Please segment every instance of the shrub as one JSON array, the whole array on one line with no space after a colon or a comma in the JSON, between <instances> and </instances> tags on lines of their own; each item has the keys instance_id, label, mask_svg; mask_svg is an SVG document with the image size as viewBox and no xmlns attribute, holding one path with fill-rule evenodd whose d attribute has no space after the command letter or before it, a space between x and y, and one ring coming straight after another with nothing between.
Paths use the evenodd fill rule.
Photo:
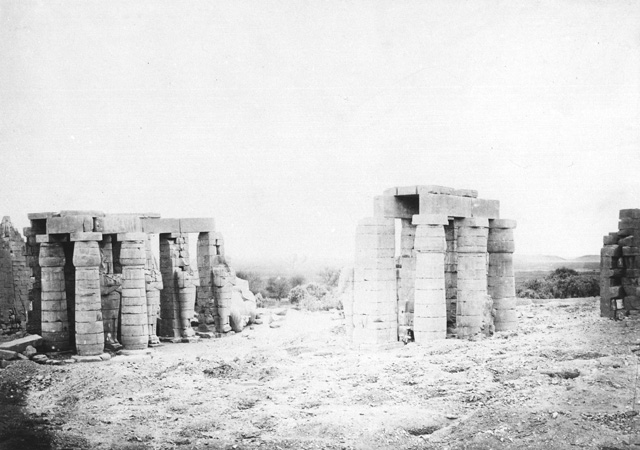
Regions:
<instances>
[{"instance_id":1,"label":"shrub","mask_svg":"<svg viewBox=\"0 0 640 450\"><path fill-rule=\"evenodd\" d=\"M580 273L572 269L564 267L555 270L543 278L539 278L525 281L517 290L516 296L522 298L540 299L590 297L599 295L599 280L597 276L591 273L588 274Z\"/></svg>"},{"instance_id":2,"label":"shrub","mask_svg":"<svg viewBox=\"0 0 640 450\"><path fill-rule=\"evenodd\" d=\"M320 284L314 282L294 287L289 294L289 299L292 304L296 305L298 309L313 311L335 309L333 308L341 309L341 304L339 299L333 295L333 292Z\"/></svg>"},{"instance_id":3,"label":"shrub","mask_svg":"<svg viewBox=\"0 0 640 450\"><path fill-rule=\"evenodd\" d=\"M275 298L279 301L283 298L287 297L291 289L288 279L281 277L272 277L267 281L266 291L269 297Z\"/></svg>"}]
</instances>

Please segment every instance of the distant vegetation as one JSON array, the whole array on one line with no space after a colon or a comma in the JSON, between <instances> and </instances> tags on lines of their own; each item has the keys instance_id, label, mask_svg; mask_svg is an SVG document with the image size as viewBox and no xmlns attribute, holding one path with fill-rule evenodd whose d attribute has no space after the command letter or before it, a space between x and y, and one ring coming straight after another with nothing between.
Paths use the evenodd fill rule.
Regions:
<instances>
[{"instance_id":1,"label":"distant vegetation","mask_svg":"<svg viewBox=\"0 0 640 450\"><path fill-rule=\"evenodd\" d=\"M308 282L304 276L299 274L288 276L265 276L256 271L237 271L237 276L248 281L250 290L256 294L258 301L258 307L273 306L279 305L282 301L287 300L297 308L312 311L334 309L332 308L343 309L336 292L341 269L330 267L325 267L316 273L314 281Z\"/></svg>"},{"instance_id":2,"label":"distant vegetation","mask_svg":"<svg viewBox=\"0 0 640 450\"><path fill-rule=\"evenodd\" d=\"M540 299L561 298L568 298L591 297L599 295L599 279L598 274L594 272L584 273L565 267L560 267L545 276L540 278L531 278L521 282L517 283L516 295L520 298Z\"/></svg>"}]
</instances>

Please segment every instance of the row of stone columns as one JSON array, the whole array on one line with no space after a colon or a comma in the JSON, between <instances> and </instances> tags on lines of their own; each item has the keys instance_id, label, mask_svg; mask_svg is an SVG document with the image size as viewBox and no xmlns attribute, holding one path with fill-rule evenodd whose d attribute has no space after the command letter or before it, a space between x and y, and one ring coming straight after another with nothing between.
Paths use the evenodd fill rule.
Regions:
<instances>
[{"instance_id":1,"label":"row of stone columns","mask_svg":"<svg viewBox=\"0 0 640 450\"><path fill-rule=\"evenodd\" d=\"M513 268L513 230L515 222L507 220L472 218L455 219L452 226L447 216L433 215L414 215L411 225L402 222L399 278L393 277L395 262L395 231L393 219L379 218L361 220L356 231L356 256L354 268L353 312L348 311L347 324L353 327L353 341L362 344L380 344L392 341L394 321L387 317L399 302L396 319L404 328L403 317L408 315L405 305L413 302L412 326L415 342L422 343L447 337L447 301L455 300L456 307L455 316L458 337L467 338L480 333L490 334L494 329L501 331L512 329L517 325L515 307L515 286ZM414 285L413 293L406 287L406 276L411 276ZM415 261L415 270L408 271L411 260ZM409 250L409 238L413 241Z\"/></svg>"}]
</instances>

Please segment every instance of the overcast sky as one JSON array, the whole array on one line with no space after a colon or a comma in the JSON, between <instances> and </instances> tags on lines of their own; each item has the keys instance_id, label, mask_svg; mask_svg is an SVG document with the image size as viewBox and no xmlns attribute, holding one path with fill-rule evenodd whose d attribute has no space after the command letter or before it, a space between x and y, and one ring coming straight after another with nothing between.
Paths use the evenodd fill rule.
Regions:
<instances>
[{"instance_id":1,"label":"overcast sky","mask_svg":"<svg viewBox=\"0 0 640 450\"><path fill-rule=\"evenodd\" d=\"M574 256L599 253L603 234L616 230L619 209L640 207L640 1L264 1L0 1L0 215L9 215L19 227L28 226L27 213L68 209L98 209L107 212L157 211L164 217L214 216L227 241L227 252L243 259L298 256L346 259L352 254L356 220L372 214L372 197L395 185L434 184L479 190L480 197L500 200L502 217L517 220L517 253Z\"/></svg>"}]
</instances>

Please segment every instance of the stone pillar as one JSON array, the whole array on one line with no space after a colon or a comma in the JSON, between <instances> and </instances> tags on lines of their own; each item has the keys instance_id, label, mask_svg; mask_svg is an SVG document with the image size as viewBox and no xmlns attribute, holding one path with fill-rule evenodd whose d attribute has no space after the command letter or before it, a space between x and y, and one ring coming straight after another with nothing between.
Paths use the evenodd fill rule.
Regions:
<instances>
[{"instance_id":1,"label":"stone pillar","mask_svg":"<svg viewBox=\"0 0 640 450\"><path fill-rule=\"evenodd\" d=\"M216 308L216 314L215 318L216 324L216 328L219 333L226 333L231 331L230 319L231 309L232 292L235 276L227 264L223 262L219 262L212 268L213 282L213 290Z\"/></svg>"},{"instance_id":2,"label":"stone pillar","mask_svg":"<svg viewBox=\"0 0 640 450\"><path fill-rule=\"evenodd\" d=\"M452 325L455 329L456 320L457 302L457 266L456 233L456 229L452 222L450 225L445 226L446 247L447 246L445 257L445 293L447 308L447 323Z\"/></svg>"},{"instance_id":3,"label":"stone pillar","mask_svg":"<svg viewBox=\"0 0 640 450\"><path fill-rule=\"evenodd\" d=\"M157 334L157 323L160 310L160 293L163 288L162 276L155 257L152 251L151 242L151 237L149 234L145 242L146 261L145 270L145 282L147 305L148 328L149 338L148 340L149 346L156 346L160 344Z\"/></svg>"},{"instance_id":4,"label":"stone pillar","mask_svg":"<svg viewBox=\"0 0 640 450\"><path fill-rule=\"evenodd\" d=\"M18 230L14 228L9 217L5 216L0 224L0 329L15 332L26 329L29 307L30 270L27 266L25 242Z\"/></svg>"},{"instance_id":5,"label":"stone pillar","mask_svg":"<svg viewBox=\"0 0 640 450\"><path fill-rule=\"evenodd\" d=\"M121 307L122 274L115 271L114 254L119 262L119 249L120 243L116 242L116 251L114 253L114 244L113 239L111 235L105 235L101 243L101 263L100 268L101 290L101 301L103 324L104 338L105 346L111 350L119 350L123 346L118 342L119 332L120 311Z\"/></svg>"},{"instance_id":6,"label":"stone pillar","mask_svg":"<svg viewBox=\"0 0 640 450\"><path fill-rule=\"evenodd\" d=\"M425 215L415 215L413 219L413 224L417 225L415 241L416 259L415 286L415 302L413 324L414 341L419 344L424 344L434 340L446 338L446 308L445 285L445 262L446 242L444 225L448 224L447 216Z\"/></svg>"},{"instance_id":7,"label":"stone pillar","mask_svg":"<svg viewBox=\"0 0 640 450\"><path fill-rule=\"evenodd\" d=\"M121 316L121 342L125 349L134 350L139 350L147 348L149 339L146 288L145 267L146 261L145 242L147 238L144 233L121 233L116 236L121 243L119 261L122 267L122 293Z\"/></svg>"},{"instance_id":8,"label":"stone pillar","mask_svg":"<svg viewBox=\"0 0 640 450\"><path fill-rule=\"evenodd\" d=\"M458 270L457 275L457 311L456 320L458 337L467 338L482 332L490 333L487 313L490 317L491 311L490 298L487 291L487 258L488 220L475 218L456 219L457 231Z\"/></svg>"},{"instance_id":9,"label":"stone pillar","mask_svg":"<svg viewBox=\"0 0 640 450\"><path fill-rule=\"evenodd\" d=\"M360 221L356 231L356 256L354 269L353 336L353 343L360 345L369 345L373 346L398 342L397 292L395 258L395 224L394 219L382 218L368 218Z\"/></svg>"},{"instance_id":10,"label":"stone pillar","mask_svg":"<svg viewBox=\"0 0 640 450\"><path fill-rule=\"evenodd\" d=\"M197 291L197 308L199 320L198 331L205 333L214 333L216 330L216 324L215 319L217 315L217 311L214 293L213 278L213 267L218 263L217 259L217 250L215 234L208 232L202 232L198 235L197 258L198 272L200 279L200 287Z\"/></svg>"},{"instance_id":11,"label":"stone pillar","mask_svg":"<svg viewBox=\"0 0 640 450\"><path fill-rule=\"evenodd\" d=\"M160 234L160 266L163 282L163 289L161 293L161 316L159 333L161 337L176 342L192 338L195 334L189 323L194 314L196 286L200 283L190 267L188 235L179 233Z\"/></svg>"},{"instance_id":12,"label":"stone pillar","mask_svg":"<svg viewBox=\"0 0 640 450\"><path fill-rule=\"evenodd\" d=\"M178 294L175 281L176 271L180 269L181 260L177 233L170 234L160 234L159 240L160 244L160 270L162 275L163 285L163 289L161 292L161 299L159 328L158 333L161 338L175 339L180 340L179 329L179 313Z\"/></svg>"},{"instance_id":13,"label":"stone pillar","mask_svg":"<svg viewBox=\"0 0 640 450\"><path fill-rule=\"evenodd\" d=\"M41 315L41 327L43 339L48 350L62 351L70 349L70 337L65 286L64 267L66 262L62 245L58 243L41 243L40 247L39 262L41 269Z\"/></svg>"},{"instance_id":14,"label":"stone pillar","mask_svg":"<svg viewBox=\"0 0 640 450\"><path fill-rule=\"evenodd\" d=\"M617 232L615 232L603 237L603 247L601 250L600 273L600 317L606 317L613 318L616 308L612 307L612 300L619 298L620 288L625 270L623 267L622 251L622 247L618 245L620 238Z\"/></svg>"},{"instance_id":15,"label":"stone pillar","mask_svg":"<svg viewBox=\"0 0 640 450\"><path fill-rule=\"evenodd\" d=\"M397 283L398 293L398 330L401 337L407 335L409 329L413 329L414 306L415 300L414 296L415 286L416 256L414 245L416 230L416 226L412 224L410 219L401 219L401 244Z\"/></svg>"},{"instance_id":16,"label":"stone pillar","mask_svg":"<svg viewBox=\"0 0 640 450\"><path fill-rule=\"evenodd\" d=\"M75 337L77 355L84 356L101 355L104 350L104 331L102 319L101 293L99 268L101 263L101 258L98 240L102 238L101 233L71 233L71 239L74 243L73 256L73 264L75 268Z\"/></svg>"},{"instance_id":17,"label":"stone pillar","mask_svg":"<svg viewBox=\"0 0 640 450\"><path fill-rule=\"evenodd\" d=\"M31 273L30 286L28 294L29 298L30 306L28 313L27 331L32 334L41 334L41 269L39 262L40 243L37 243L35 231L28 227L23 230L27 240L26 247L26 259L27 265L30 269Z\"/></svg>"},{"instance_id":18,"label":"stone pillar","mask_svg":"<svg viewBox=\"0 0 640 450\"><path fill-rule=\"evenodd\" d=\"M494 323L496 331L505 331L517 329L516 294L513 261L514 244L513 231L516 225L516 221L503 219L489 220L489 229L487 247L489 261L488 272L488 293L492 297L495 314Z\"/></svg>"}]
</instances>

